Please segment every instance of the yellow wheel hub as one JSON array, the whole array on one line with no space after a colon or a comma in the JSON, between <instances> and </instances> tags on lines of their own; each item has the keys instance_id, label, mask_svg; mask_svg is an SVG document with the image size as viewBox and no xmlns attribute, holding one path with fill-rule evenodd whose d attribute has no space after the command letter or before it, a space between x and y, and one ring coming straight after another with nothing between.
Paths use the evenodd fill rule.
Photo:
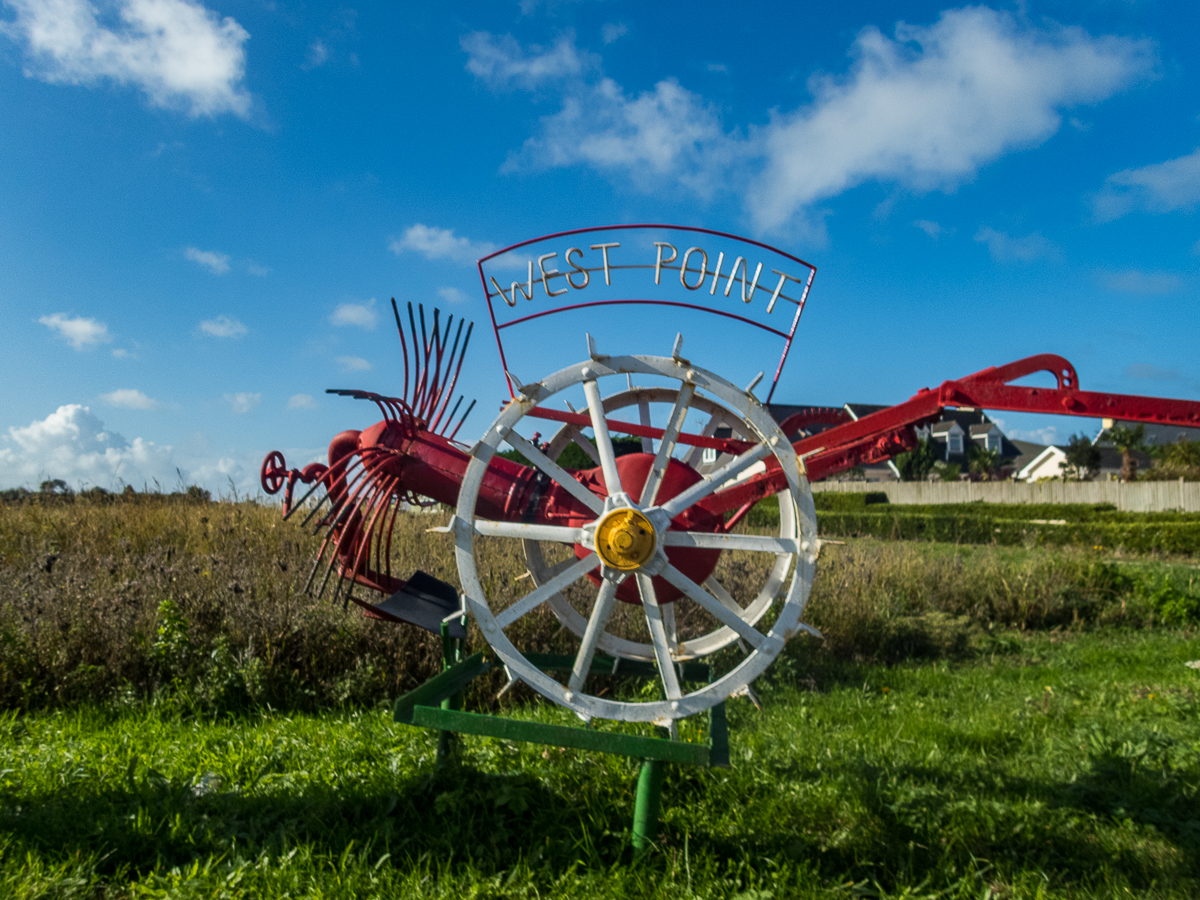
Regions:
<instances>
[{"instance_id":1,"label":"yellow wheel hub","mask_svg":"<svg viewBox=\"0 0 1200 900\"><path fill-rule=\"evenodd\" d=\"M596 530L596 550L606 565L619 570L626 571L637 569L648 561L655 552L656 540L653 527L647 518L637 509L621 508L612 511L603 518Z\"/></svg>"}]
</instances>

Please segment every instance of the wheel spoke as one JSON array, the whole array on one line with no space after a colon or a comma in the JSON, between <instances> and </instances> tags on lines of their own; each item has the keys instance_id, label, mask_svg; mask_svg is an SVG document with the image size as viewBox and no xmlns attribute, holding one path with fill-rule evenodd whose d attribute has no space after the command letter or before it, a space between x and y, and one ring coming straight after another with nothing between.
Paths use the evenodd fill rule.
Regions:
<instances>
[{"instance_id":1,"label":"wheel spoke","mask_svg":"<svg viewBox=\"0 0 1200 900\"><path fill-rule=\"evenodd\" d=\"M568 425L566 433L569 435L571 441L581 448L583 451L596 465L600 465L600 456L595 446L582 432L578 426Z\"/></svg>"},{"instance_id":2,"label":"wheel spoke","mask_svg":"<svg viewBox=\"0 0 1200 900\"><path fill-rule=\"evenodd\" d=\"M678 588L692 600L756 648L763 644L765 637L748 624L735 612L729 609L689 578L673 566L667 566L661 574L668 582Z\"/></svg>"},{"instance_id":3,"label":"wheel spoke","mask_svg":"<svg viewBox=\"0 0 1200 900\"><path fill-rule=\"evenodd\" d=\"M669 645L661 608L658 604L651 576L637 573L637 582L642 601L642 605L654 649L656 661L667 700L678 700L682 695Z\"/></svg>"},{"instance_id":4,"label":"wheel spoke","mask_svg":"<svg viewBox=\"0 0 1200 900\"><path fill-rule=\"evenodd\" d=\"M582 559L573 561L547 582L496 615L497 624L503 629L550 598L566 587L598 566L600 561L594 552Z\"/></svg>"},{"instance_id":5,"label":"wheel spoke","mask_svg":"<svg viewBox=\"0 0 1200 900\"><path fill-rule=\"evenodd\" d=\"M608 621L614 611L616 604L616 585L607 579L603 579L577 655L574 664L568 685L571 691L581 690L591 667L597 644L603 634Z\"/></svg>"},{"instance_id":6,"label":"wheel spoke","mask_svg":"<svg viewBox=\"0 0 1200 900\"><path fill-rule=\"evenodd\" d=\"M555 577L571 566L576 564L579 561L573 556L553 565L546 569L546 573L547 579Z\"/></svg>"},{"instance_id":7,"label":"wheel spoke","mask_svg":"<svg viewBox=\"0 0 1200 900\"><path fill-rule=\"evenodd\" d=\"M608 494L612 495L623 491L616 463L615 455L597 382L593 379L582 382L587 400L597 449L599 453L601 466Z\"/></svg>"},{"instance_id":8,"label":"wheel spoke","mask_svg":"<svg viewBox=\"0 0 1200 900\"><path fill-rule=\"evenodd\" d=\"M662 535L662 543L667 546L754 551L779 554L784 553L797 553L799 549L797 539L752 535L678 531L668 531Z\"/></svg>"},{"instance_id":9,"label":"wheel spoke","mask_svg":"<svg viewBox=\"0 0 1200 900\"><path fill-rule=\"evenodd\" d=\"M653 505L675 447L676 439L681 429L695 391L694 385L686 382L678 393L664 432L655 460L644 486L640 501L642 508Z\"/></svg>"},{"instance_id":10,"label":"wheel spoke","mask_svg":"<svg viewBox=\"0 0 1200 900\"><path fill-rule=\"evenodd\" d=\"M702 437L710 438L714 436L717 428L723 423L727 421L721 411L712 414L700 433ZM705 448L693 445L682 459L683 464L693 468L700 462L702 452Z\"/></svg>"},{"instance_id":11,"label":"wheel spoke","mask_svg":"<svg viewBox=\"0 0 1200 900\"><path fill-rule=\"evenodd\" d=\"M668 647L673 657L678 653L678 637L674 603L669 603L660 606L664 628L666 633L666 638Z\"/></svg>"},{"instance_id":12,"label":"wheel spoke","mask_svg":"<svg viewBox=\"0 0 1200 900\"><path fill-rule=\"evenodd\" d=\"M743 610L733 597L717 579L715 576L711 576L705 581L703 586L725 606L729 610L740 617L743 615Z\"/></svg>"},{"instance_id":13,"label":"wheel spoke","mask_svg":"<svg viewBox=\"0 0 1200 900\"><path fill-rule=\"evenodd\" d=\"M578 543L583 537L582 529L560 526L498 521L477 518L473 524L475 532L481 535L504 537L571 544Z\"/></svg>"},{"instance_id":14,"label":"wheel spoke","mask_svg":"<svg viewBox=\"0 0 1200 900\"><path fill-rule=\"evenodd\" d=\"M651 420L649 402L645 397L639 397L638 403L640 424L644 427L651 427ZM642 453L650 454L654 453L653 439L648 437L641 437Z\"/></svg>"},{"instance_id":15,"label":"wheel spoke","mask_svg":"<svg viewBox=\"0 0 1200 900\"><path fill-rule=\"evenodd\" d=\"M603 501L586 488L564 469L551 460L528 440L510 429L503 439L520 452L541 471L548 475L576 499L589 508L597 515L603 512Z\"/></svg>"},{"instance_id":16,"label":"wheel spoke","mask_svg":"<svg viewBox=\"0 0 1200 900\"><path fill-rule=\"evenodd\" d=\"M702 480L674 497L661 507L671 520L700 500L714 492L748 468L771 453L770 448L766 443L759 443Z\"/></svg>"}]
</instances>

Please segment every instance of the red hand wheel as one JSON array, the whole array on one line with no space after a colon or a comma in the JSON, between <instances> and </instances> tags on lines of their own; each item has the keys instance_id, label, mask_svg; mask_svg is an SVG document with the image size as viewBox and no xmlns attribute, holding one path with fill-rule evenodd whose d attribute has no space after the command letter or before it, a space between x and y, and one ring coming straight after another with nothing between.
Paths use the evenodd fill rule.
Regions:
<instances>
[{"instance_id":1,"label":"red hand wheel","mask_svg":"<svg viewBox=\"0 0 1200 900\"><path fill-rule=\"evenodd\" d=\"M279 451L271 451L264 459L260 471L260 479L263 489L269 494L276 494L282 487L288 475L284 455Z\"/></svg>"}]
</instances>

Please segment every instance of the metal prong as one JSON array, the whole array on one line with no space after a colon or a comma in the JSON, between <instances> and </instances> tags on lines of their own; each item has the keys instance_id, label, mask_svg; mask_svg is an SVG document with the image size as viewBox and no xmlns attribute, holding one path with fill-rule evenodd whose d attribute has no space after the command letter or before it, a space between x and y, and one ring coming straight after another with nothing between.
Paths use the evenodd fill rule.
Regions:
<instances>
[{"instance_id":1,"label":"metal prong","mask_svg":"<svg viewBox=\"0 0 1200 900\"><path fill-rule=\"evenodd\" d=\"M506 369L506 375L517 392L520 393L524 385L514 373Z\"/></svg>"},{"instance_id":2,"label":"metal prong","mask_svg":"<svg viewBox=\"0 0 1200 900\"><path fill-rule=\"evenodd\" d=\"M586 338L588 354L591 359L599 361L600 357L597 351L594 339L590 333L586 333Z\"/></svg>"},{"instance_id":3,"label":"metal prong","mask_svg":"<svg viewBox=\"0 0 1200 900\"><path fill-rule=\"evenodd\" d=\"M764 376L764 371L759 371L746 388L746 393L752 393L755 387L760 383Z\"/></svg>"},{"instance_id":4,"label":"metal prong","mask_svg":"<svg viewBox=\"0 0 1200 900\"><path fill-rule=\"evenodd\" d=\"M687 362L681 358L681 353L683 342L683 338L681 333L677 333L672 350L672 358L677 362L683 363Z\"/></svg>"},{"instance_id":5,"label":"metal prong","mask_svg":"<svg viewBox=\"0 0 1200 900\"><path fill-rule=\"evenodd\" d=\"M517 679L512 674L507 665L503 667L508 679L506 683L496 695L495 699L497 700L501 697L516 683Z\"/></svg>"}]
</instances>

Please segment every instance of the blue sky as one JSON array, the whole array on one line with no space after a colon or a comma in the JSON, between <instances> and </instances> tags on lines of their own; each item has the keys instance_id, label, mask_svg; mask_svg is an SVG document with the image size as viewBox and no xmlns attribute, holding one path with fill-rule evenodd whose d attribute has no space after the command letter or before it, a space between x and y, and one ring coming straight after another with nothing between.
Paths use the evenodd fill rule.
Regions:
<instances>
[{"instance_id":1,"label":"blue sky","mask_svg":"<svg viewBox=\"0 0 1200 900\"><path fill-rule=\"evenodd\" d=\"M0 0L0 304L7 340L0 362L0 487L64 478L74 486L198 482L218 491L253 489L262 454L279 447L294 464L316 458L335 432L374 421L368 406L322 393L329 386L399 392L398 349L387 300L423 302L486 324L474 259L496 247L561 229L647 220L702 226L762 239L819 267L811 297L775 399L792 403L899 402L920 388L1038 352L1059 352L1077 365L1083 388L1187 398L1200 396L1195 347L1200 226L1200 52L1193 4L1131 0L959 7L917 3L860 4L535 2L363 6L170 0ZM735 379L760 367L752 343L731 341L717 320L678 322L696 362ZM495 345L479 330L459 387L480 402L459 437L481 434L504 394ZM527 381L584 355L583 320L564 319L552 347L530 340L511 365ZM1091 423L999 414L1013 436L1060 441ZM613 351L667 354L670 341L636 317L612 332Z\"/></svg>"}]
</instances>

